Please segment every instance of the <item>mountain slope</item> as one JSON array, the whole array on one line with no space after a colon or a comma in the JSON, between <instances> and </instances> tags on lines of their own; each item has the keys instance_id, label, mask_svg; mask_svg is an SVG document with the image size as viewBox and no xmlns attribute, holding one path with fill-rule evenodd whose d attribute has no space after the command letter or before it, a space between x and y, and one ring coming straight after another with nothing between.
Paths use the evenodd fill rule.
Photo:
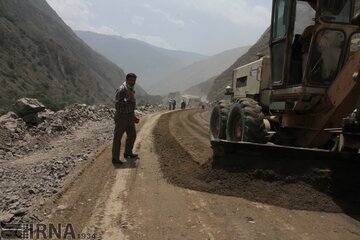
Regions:
<instances>
[{"instance_id":1,"label":"mountain slope","mask_svg":"<svg viewBox=\"0 0 360 240\"><path fill-rule=\"evenodd\" d=\"M197 84L201 83L210 78L216 76L223 71L239 57L247 51L249 47L241 47L232 49L215 55L203 60L199 61L195 63L170 74L165 77L155 84L150 87L148 91L151 93L160 94L166 94L170 92L179 91L183 91L188 88Z\"/></svg>"},{"instance_id":2,"label":"mountain slope","mask_svg":"<svg viewBox=\"0 0 360 240\"><path fill-rule=\"evenodd\" d=\"M19 97L28 96L37 97L52 107L75 102L96 103L110 103L116 87L124 80L124 71L102 56L95 52L76 36L73 32L50 7L45 0L0 0L0 80L1 84L0 93L0 111L3 112L11 108L11 104Z\"/></svg>"},{"instance_id":3,"label":"mountain slope","mask_svg":"<svg viewBox=\"0 0 360 240\"><path fill-rule=\"evenodd\" d=\"M206 98L217 76L215 76L199 84L193 86L183 91L183 94L193 95L194 96L198 96L201 98Z\"/></svg>"},{"instance_id":4,"label":"mountain slope","mask_svg":"<svg viewBox=\"0 0 360 240\"><path fill-rule=\"evenodd\" d=\"M255 55L258 53L267 54L269 53L269 47L268 47L270 35L270 29L268 28L254 45L243 55L239 58L228 68L217 77L214 82L208 94L208 100L218 100L223 98L226 86L230 85L232 80L232 73L233 69L248 63L254 61L259 58Z\"/></svg>"},{"instance_id":5,"label":"mountain slope","mask_svg":"<svg viewBox=\"0 0 360 240\"><path fill-rule=\"evenodd\" d=\"M169 50L153 46L135 39L128 39L118 36L103 35L91 32L76 31L76 34L95 50L102 54L128 72L134 72L138 75L143 87L146 89L161 78L172 72L177 70L196 61L203 59L205 56L199 54L181 51Z\"/></svg>"}]
</instances>

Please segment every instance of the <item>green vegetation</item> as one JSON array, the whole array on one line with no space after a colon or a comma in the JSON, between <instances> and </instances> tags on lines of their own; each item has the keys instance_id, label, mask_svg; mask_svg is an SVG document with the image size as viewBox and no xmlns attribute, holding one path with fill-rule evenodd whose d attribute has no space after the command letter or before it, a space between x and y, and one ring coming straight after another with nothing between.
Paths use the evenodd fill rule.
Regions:
<instances>
[{"instance_id":1,"label":"green vegetation","mask_svg":"<svg viewBox=\"0 0 360 240\"><path fill-rule=\"evenodd\" d=\"M0 116L7 113L7 112L11 110L11 105L8 105L8 100L4 98L0 98Z\"/></svg>"},{"instance_id":2,"label":"green vegetation","mask_svg":"<svg viewBox=\"0 0 360 240\"><path fill-rule=\"evenodd\" d=\"M37 93L29 94L26 97L39 99L38 100L45 105L45 107L53 111L57 111L62 109L66 106L70 104L70 101L67 99L58 100L51 97L41 92L35 92Z\"/></svg>"},{"instance_id":3,"label":"green vegetation","mask_svg":"<svg viewBox=\"0 0 360 240\"><path fill-rule=\"evenodd\" d=\"M32 63L32 70L35 72L37 72L37 64L36 63Z\"/></svg>"},{"instance_id":4,"label":"green vegetation","mask_svg":"<svg viewBox=\"0 0 360 240\"><path fill-rule=\"evenodd\" d=\"M8 84L6 80L4 79L2 79L1 84L2 88L3 86L4 88L8 86Z\"/></svg>"},{"instance_id":5,"label":"green vegetation","mask_svg":"<svg viewBox=\"0 0 360 240\"><path fill-rule=\"evenodd\" d=\"M121 69L96 54L74 36L73 32L60 22L56 21L43 21L43 15L53 19L59 19L44 1L44 9L39 9L34 1L7 1L6 5L0 0L0 16L4 18L0 25L0 85L0 114L13 110L13 104L20 98L27 97L36 98L49 109L56 111L62 109L67 105L77 102L90 104L107 103L111 102L109 95L112 96L115 83L115 79L124 79L124 74ZM158 101L148 96L142 103L152 103Z\"/></svg>"},{"instance_id":6,"label":"green vegetation","mask_svg":"<svg viewBox=\"0 0 360 240\"><path fill-rule=\"evenodd\" d=\"M13 70L15 67L13 62L9 60L7 62L8 67Z\"/></svg>"}]
</instances>

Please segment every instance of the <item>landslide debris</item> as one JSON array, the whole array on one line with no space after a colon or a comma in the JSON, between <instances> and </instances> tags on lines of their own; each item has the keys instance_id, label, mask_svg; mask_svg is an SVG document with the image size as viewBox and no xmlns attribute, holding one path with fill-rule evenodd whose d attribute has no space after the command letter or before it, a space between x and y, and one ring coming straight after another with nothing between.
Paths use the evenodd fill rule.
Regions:
<instances>
[{"instance_id":1,"label":"landslide debris","mask_svg":"<svg viewBox=\"0 0 360 240\"><path fill-rule=\"evenodd\" d=\"M14 112L10 112L0 117L0 221L7 222L38 222L43 220L49 212L32 211L40 208L51 198L62 191L65 182L75 174L74 170L82 167L89 163L103 147L111 142L114 124L113 119L115 109L102 105L96 105L76 104L69 106L62 110L55 112L49 110L40 102L36 99L23 98L18 100L14 108ZM140 117L158 109L150 105L139 107L136 113ZM33 121L28 121L31 114Z\"/></svg>"}]
</instances>

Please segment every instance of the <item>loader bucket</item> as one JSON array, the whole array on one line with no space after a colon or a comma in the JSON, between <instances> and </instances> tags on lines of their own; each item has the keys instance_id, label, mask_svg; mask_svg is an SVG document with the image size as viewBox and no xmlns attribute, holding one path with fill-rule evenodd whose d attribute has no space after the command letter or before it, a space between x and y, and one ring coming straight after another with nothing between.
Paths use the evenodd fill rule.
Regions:
<instances>
[{"instance_id":1,"label":"loader bucket","mask_svg":"<svg viewBox=\"0 0 360 240\"><path fill-rule=\"evenodd\" d=\"M262 144L247 142L236 142L224 140L211 140L211 145L214 151L214 157L221 157L227 154L242 154L240 153L263 155L271 156L276 158L276 157L303 158L303 159L307 158L327 160L356 161L360 161L360 154L353 152L335 152L328 150L313 148L304 148L287 146L272 144L273 143Z\"/></svg>"}]
</instances>

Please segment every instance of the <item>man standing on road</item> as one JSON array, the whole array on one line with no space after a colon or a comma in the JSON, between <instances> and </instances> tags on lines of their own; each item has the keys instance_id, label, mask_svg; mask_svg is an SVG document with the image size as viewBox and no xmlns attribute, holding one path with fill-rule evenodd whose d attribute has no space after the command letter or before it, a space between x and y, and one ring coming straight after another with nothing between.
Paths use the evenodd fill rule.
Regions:
<instances>
[{"instance_id":1,"label":"man standing on road","mask_svg":"<svg viewBox=\"0 0 360 240\"><path fill-rule=\"evenodd\" d=\"M125 147L124 158L136 158L139 156L132 152L134 144L136 137L136 132L134 120L135 116L135 109L136 103L134 94L135 94L134 88L137 76L133 73L126 74L126 81L116 90L115 109L116 107L115 118L115 126L113 142L112 153L112 164L123 164L120 160L120 153L121 139L125 131L127 136Z\"/></svg>"}]
</instances>

